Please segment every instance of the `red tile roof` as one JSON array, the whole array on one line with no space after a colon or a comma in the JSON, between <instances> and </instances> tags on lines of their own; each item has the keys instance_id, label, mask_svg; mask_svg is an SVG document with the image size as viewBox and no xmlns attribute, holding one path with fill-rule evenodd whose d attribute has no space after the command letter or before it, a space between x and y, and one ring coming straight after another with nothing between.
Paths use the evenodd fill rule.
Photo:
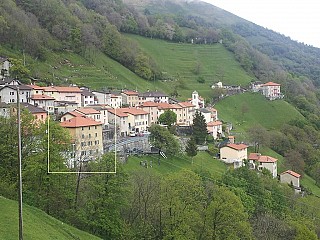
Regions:
<instances>
[{"instance_id":1,"label":"red tile roof","mask_svg":"<svg viewBox=\"0 0 320 240\"><path fill-rule=\"evenodd\" d=\"M291 170L288 170L282 173L281 174L281 175L287 173L297 178L300 178L301 176L301 175Z\"/></svg>"},{"instance_id":2,"label":"red tile roof","mask_svg":"<svg viewBox=\"0 0 320 240\"><path fill-rule=\"evenodd\" d=\"M258 160L261 155L260 153L250 153L248 157L249 160Z\"/></svg>"},{"instance_id":3,"label":"red tile roof","mask_svg":"<svg viewBox=\"0 0 320 240\"><path fill-rule=\"evenodd\" d=\"M78 116L79 117L84 116L84 114L74 111L70 112L68 112L63 115L63 116L67 114L69 114L76 117Z\"/></svg>"},{"instance_id":4,"label":"red tile roof","mask_svg":"<svg viewBox=\"0 0 320 240\"><path fill-rule=\"evenodd\" d=\"M272 163L277 162L278 159L268 156L260 156L258 160L260 162L268 163Z\"/></svg>"},{"instance_id":5,"label":"red tile roof","mask_svg":"<svg viewBox=\"0 0 320 240\"><path fill-rule=\"evenodd\" d=\"M107 111L119 117L128 117L128 114L123 112L118 109L107 109Z\"/></svg>"},{"instance_id":6,"label":"red tile roof","mask_svg":"<svg viewBox=\"0 0 320 240\"><path fill-rule=\"evenodd\" d=\"M49 87L44 87L43 90L47 92L57 92L57 88L56 90L55 88L51 86Z\"/></svg>"},{"instance_id":7,"label":"red tile roof","mask_svg":"<svg viewBox=\"0 0 320 240\"><path fill-rule=\"evenodd\" d=\"M56 86L52 87L54 88L59 92L70 92L77 93L81 93L82 91L80 88L76 87L63 87Z\"/></svg>"},{"instance_id":8,"label":"red tile roof","mask_svg":"<svg viewBox=\"0 0 320 240\"><path fill-rule=\"evenodd\" d=\"M133 108L119 108L121 109L116 109L119 110L125 113L128 113L132 115L144 115L149 113L141 109Z\"/></svg>"},{"instance_id":9,"label":"red tile roof","mask_svg":"<svg viewBox=\"0 0 320 240\"><path fill-rule=\"evenodd\" d=\"M137 97L139 93L135 91L131 91L127 90L129 91L123 91L123 94L132 96L136 95Z\"/></svg>"},{"instance_id":10,"label":"red tile roof","mask_svg":"<svg viewBox=\"0 0 320 240\"><path fill-rule=\"evenodd\" d=\"M248 159L251 160L257 161L260 162L268 163L268 162L272 163L277 161L278 159L268 156L264 156L259 153L250 153Z\"/></svg>"},{"instance_id":11,"label":"red tile roof","mask_svg":"<svg viewBox=\"0 0 320 240\"><path fill-rule=\"evenodd\" d=\"M172 109L172 105L168 103L158 103L158 109Z\"/></svg>"},{"instance_id":12,"label":"red tile roof","mask_svg":"<svg viewBox=\"0 0 320 240\"><path fill-rule=\"evenodd\" d=\"M195 105L194 105L190 102L184 101L186 102L179 102L178 104L183 107L195 107Z\"/></svg>"},{"instance_id":13,"label":"red tile roof","mask_svg":"<svg viewBox=\"0 0 320 240\"><path fill-rule=\"evenodd\" d=\"M214 121L207 123L208 128L209 127L213 126L217 126L222 125L222 122L217 120L215 121Z\"/></svg>"},{"instance_id":14,"label":"red tile roof","mask_svg":"<svg viewBox=\"0 0 320 240\"><path fill-rule=\"evenodd\" d=\"M74 110L81 113L82 113L86 115L91 114L100 114L100 111L97 110L92 108L78 108Z\"/></svg>"},{"instance_id":15,"label":"red tile roof","mask_svg":"<svg viewBox=\"0 0 320 240\"><path fill-rule=\"evenodd\" d=\"M55 100L55 98L47 95L37 94L35 94L31 96L31 99L34 100Z\"/></svg>"},{"instance_id":16,"label":"red tile roof","mask_svg":"<svg viewBox=\"0 0 320 240\"><path fill-rule=\"evenodd\" d=\"M226 146L233 149L238 150L242 150L248 148L248 146L244 144L237 144L229 143L231 144L227 144Z\"/></svg>"},{"instance_id":17,"label":"red tile roof","mask_svg":"<svg viewBox=\"0 0 320 240\"><path fill-rule=\"evenodd\" d=\"M60 123L60 126L68 128L75 128L79 127L94 126L100 125L103 123L95 121L91 118L87 118L83 116L78 116L76 117L75 117L66 121Z\"/></svg>"},{"instance_id":18,"label":"red tile roof","mask_svg":"<svg viewBox=\"0 0 320 240\"><path fill-rule=\"evenodd\" d=\"M142 102L141 107L156 107L159 105L157 103L149 101L147 101L143 103Z\"/></svg>"},{"instance_id":19,"label":"red tile roof","mask_svg":"<svg viewBox=\"0 0 320 240\"><path fill-rule=\"evenodd\" d=\"M35 85L26 85L32 88L33 89L40 90L44 90L44 87L42 87Z\"/></svg>"},{"instance_id":20,"label":"red tile roof","mask_svg":"<svg viewBox=\"0 0 320 240\"><path fill-rule=\"evenodd\" d=\"M261 85L264 86L281 86L281 84L276 83L272 82L268 82L264 84Z\"/></svg>"}]
</instances>

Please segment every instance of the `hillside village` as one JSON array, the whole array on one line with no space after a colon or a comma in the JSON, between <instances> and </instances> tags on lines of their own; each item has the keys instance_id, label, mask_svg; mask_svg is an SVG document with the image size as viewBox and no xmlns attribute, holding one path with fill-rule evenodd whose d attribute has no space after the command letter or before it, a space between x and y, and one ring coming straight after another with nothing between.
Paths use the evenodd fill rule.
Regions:
<instances>
[{"instance_id":1,"label":"hillside village","mask_svg":"<svg viewBox=\"0 0 320 240\"><path fill-rule=\"evenodd\" d=\"M1 57L0 96L0 116L7 117L11 115L11 110L16 105L18 92L21 105L33 115L36 121L45 122L51 116L54 120L59 121L62 127L68 129L72 138L73 153L67 164L71 167L82 159L91 160L111 150L108 146L112 143L114 135L120 140L129 137L149 135L148 129L153 124L159 124L158 120L161 114L168 110L174 112L177 116L175 126L183 128L191 128L196 110L200 112L204 117L207 127L207 132L215 141L226 137L222 127L224 123L218 119L218 111L212 107L206 107L204 99L195 90L187 101L178 101L159 91L148 91L143 93L133 90L109 91L96 91L85 87L71 86L54 86L42 87L35 84L25 85L18 80L10 78L10 63L8 59ZM278 177L277 166L277 159L269 156L263 156L259 153L248 153L248 145L241 143L236 143L234 137L227 134L227 140L220 147L218 156L220 160L237 168L249 163L249 168L261 171L265 169L269 170L273 178ZM260 82L254 82L251 86L251 92L261 92L269 101L283 98L280 88L280 84L269 82L264 84ZM280 182L292 183L296 190L300 191L300 174L288 170L280 174ZM240 89L236 86L223 86L222 82L218 82L211 88ZM145 138L144 144L150 146ZM227 128L227 133L231 130Z\"/></svg>"}]
</instances>

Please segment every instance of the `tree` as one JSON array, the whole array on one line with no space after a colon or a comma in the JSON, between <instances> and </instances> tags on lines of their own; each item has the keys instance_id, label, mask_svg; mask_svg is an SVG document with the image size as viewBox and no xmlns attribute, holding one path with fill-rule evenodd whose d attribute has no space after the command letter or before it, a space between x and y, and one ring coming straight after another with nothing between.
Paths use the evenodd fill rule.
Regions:
<instances>
[{"instance_id":1,"label":"tree","mask_svg":"<svg viewBox=\"0 0 320 240\"><path fill-rule=\"evenodd\" d=\"M169 130L171 126L176 122L177 118L176 112L175 114L172 110L167 110L159 116L158 122L160 123L168 126L168 128Z\"/></svg>"},{"instance_id":2,"label":"tree","mask_svg":"<svg viewBox=\"0 0 320 240\"><path fill-rule=\"evenodd\" d=\"M186 148L187 155L191 157L192 159L192 163L193 161L193 157L197 155L197 146L195 141L193 137L192 137L188 140Z\"/></svg>"},{"instance_id":3,"label":"tree","mask_svg":"<svg viewBox=\"0 0 320 240\"><path fill-rule=\"evenodd\" d=\"M208 133L207 132L207 125L204 116L198 111L196 111L193 121L192 130L194 139L197 145L198 144L202 144L204 143Z\"/></svg>"},{"instance_id":4,"label":"tree","mask_svg":"<svg viewBox=\"0 0 320 240\"><path fill-rule=\"evenodd\" d=\"M292 150L288 150L285 154L286 165L294 171L299 172L301 175L304 171L305 165L304 159L303 161L303 156L296 150L294 149L290 149Z\"/></svg>"},{"instance_id":5,"label":"tree","mask_svg":"<svg viewBox=\"0 0 320 240\"><path fill-rule=\"evenodd\" d=\"M205 230L207 239L252 239L252 230L250 225L248 221L248 216L242 203L239 197L224 187L219 187L216 189L214 189L212 199L206 211L206 220L205 222L206 226Z\"/></svg>"},{"instance_id":6,"label":"tree","mask_svg":"<svg viewBox=\"0 0 320 240\"><path fill-rule=\"evenodd\" d=\"M171 174L164 179L161 188L161 217L163 224L163 231L164 239L200 239L198 237L201 224L201 211L205 202L205 193L200 176L189 170L183 170L173 174Z\"/></svg>"},{"instance_id":7,"label":"tree","mask_svg":"<svg viewBox=\"0 0 320 240\"><path fill-rule=\"evenodd\" d=\"M91 174L85 175L82 184L78 204L78 211L76 214L78 217L76 225L82 229L85 229L105 239L127 239L123 236L125 232L125 225L120 213L122 208L126 205L126 196L127 194L125 186L127 185L127 176L123 171L120 165L118 165L116 174ZM93 172L114 170L115 164L114 154L106 154L96 161L88 162L88 169Z\"/></svg>"},{"instance_id":8,"label":"tree","mask_svg":"<svg viewBox=\"0 0 320 240\"><path fill-rule=\"evenodd\" d=\"M260 125L255 125L250 128L248 132L249 133L250 141L251 139L254 143L255 148L255 152L259 152L260 146L261 144L265 144L267 145L269 141L269 135L266 129L264 128Z\"/></svg>"},{"instance_id":9,"label":"tree","mask_svg":"<svg viewBox=\"0 0 320 240\"><path fill-rule=\"evenodd\" d=\"M150 139L150 143L155 147L164 152L168 155L176 155L179 151L179 145L177 141L174 136L169 131L169 130L159 125L153 125L149 128L150 134L151 132L149 139Z\"/></svg>"},{"instance_id":10,"label":"tree","mask_svg":"<svg viewBox=\"0 0 320 240\"><path fill-rule=\"evenodd\" d=\"M28 78L30 74L30 70L27 68L25 66L22 60L23 59L19 59L11 58L9 59L11 64L10 71L10 75L15 78L20 79L24 79Z\"/></svg>"}]
</instances>

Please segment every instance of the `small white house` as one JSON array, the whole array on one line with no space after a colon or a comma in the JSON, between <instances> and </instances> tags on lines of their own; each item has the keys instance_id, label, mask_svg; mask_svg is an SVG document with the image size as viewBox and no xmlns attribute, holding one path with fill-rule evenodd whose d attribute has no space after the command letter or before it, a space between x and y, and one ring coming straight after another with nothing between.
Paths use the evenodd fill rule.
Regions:
<instances>
[{"instance_id":1,"label":"small white house","mask_svg":"<svg viewBox=\"0 0 320 240\"><path fill-rule=\"evenodd\" d=\"M300 188L300 179L301 175L291 170L288 170L280 174L280 182L283 183L291 184L296 188Z\"/></svg>"},{"instance_id":2,"label":"small white house","mask_svg":"<svg viewBox=\"0 0 320 240\"><path fill-rule=\"evenodd\" d=\"M248 161L249 159L250 168L259 170L260 172L264 168L270 171L274 179L275 178L277 177L277 159L269 156L264 156L259 153L250 153L249 156Z\"/></svg>"},{"instance_id":3,"label":"small white house","mask_svg":"<svg viewBox=\"0 0 320 240\"><path fill-rule=\"evenodd\" d=\"M220 159L225 162L228 163L233 163L236 161L241 161L245 159L247 159L247 150L248 146L244 144L228 144L220 148Z\"/></svg>"},{"instance_id":4,"label":"small white house","mask_svg":"<svg viewBox=\"0 0 320 240\"><path fill-rule=\"evenodd\" d=\"M222 122L217 120L215 121L214 121L207 123L207 130L209 134L213 136L214 139L217 139L222 133Z\"/></svg>"},{"instance_id":5,"label":"small white house","mask_svg":"<svg viewBox=\"0 0 320 240\"><path fill-rule=\"evenodd\" d=\"M30 101L31 92L31 88L26 85L18 85L20 86L14 85L5 85L4 87L0 88L0 102L11 103L16 103L17 101L17 93L18 89L16 88L19 88L19 94L20 92L19 99L20 97L20 102L29 103Z\"/></svg>"},{"instance_id":6,"label":"small white house","mask_svg":"<svg viewBox=\"0 0 320 240\"><path fill-rule=\"evenodd\" d=\"M274 100L277 99L282 98L282 96L280 88L281 85L273 82L269 82L261 85L262 94L267 98L270 100Z\"/></svg>"}]
</instances>

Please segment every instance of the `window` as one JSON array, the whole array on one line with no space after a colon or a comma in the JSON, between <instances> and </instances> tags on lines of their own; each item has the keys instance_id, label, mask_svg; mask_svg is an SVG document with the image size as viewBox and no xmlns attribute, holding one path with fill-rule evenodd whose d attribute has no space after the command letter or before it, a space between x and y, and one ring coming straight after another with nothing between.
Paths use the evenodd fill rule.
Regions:
<instances>
[{"instance_id":1,"label":"window","mask_svg":"<svg viewBox=\"0 0 320 240\"><path fill-rule=\"evenodd\" d=\"M89 125L89 131L91 129Z\"/></svg>"},{"instance_id":2,"label":"window","mask_svg":"<svg viewBox=\"0 0 320 240\"><path fill-rule=\"evenodd\" d=\"M91 138L91 134L89 134L88 137Z\"/></svg>"},{"instance_id":3,"label":"window","mask_svg":"<svg viewBox=\"0 0 320 240\"><path fill-rule=\"evenodd\" d=\"M85 156L86 155L86 151L81 151L81 156Z\"/></svg>"},{"instance_id":4,"label":"window","mask_svg":"<svg viewBox=\"0 0 320 240\"><path fill-rule=\"evenodd\" d=\"M95 137L99 136L98 135L98 133L95 133Z\"/></svg>"},{"instance_id":5,"label":"window","mask_svg":"<svg viewBox=\"0 0 320 240\"><path fill-rule=\"evenodd\" d=\"M86 138L85 137L84 133L83 135L82 133L82 139Z\"/></svg>"},{"instance_id":6,"label":"window","mask_svg":"<svg viewBox=\"0 0 320 240\"><path fill-rule=\"evenodd\" d=\"M81 127L82 132L84 129L84 127Z\"/></svg>"},{"instance_id":7,"label":"window","mask_svg":"<svg viewBox=\"0 0 320 240\"><path fill-rule=\"evenodd\" d=\"M97 129L97 126L95 126L95 129Z\"/></svg>"}]
</instances>

